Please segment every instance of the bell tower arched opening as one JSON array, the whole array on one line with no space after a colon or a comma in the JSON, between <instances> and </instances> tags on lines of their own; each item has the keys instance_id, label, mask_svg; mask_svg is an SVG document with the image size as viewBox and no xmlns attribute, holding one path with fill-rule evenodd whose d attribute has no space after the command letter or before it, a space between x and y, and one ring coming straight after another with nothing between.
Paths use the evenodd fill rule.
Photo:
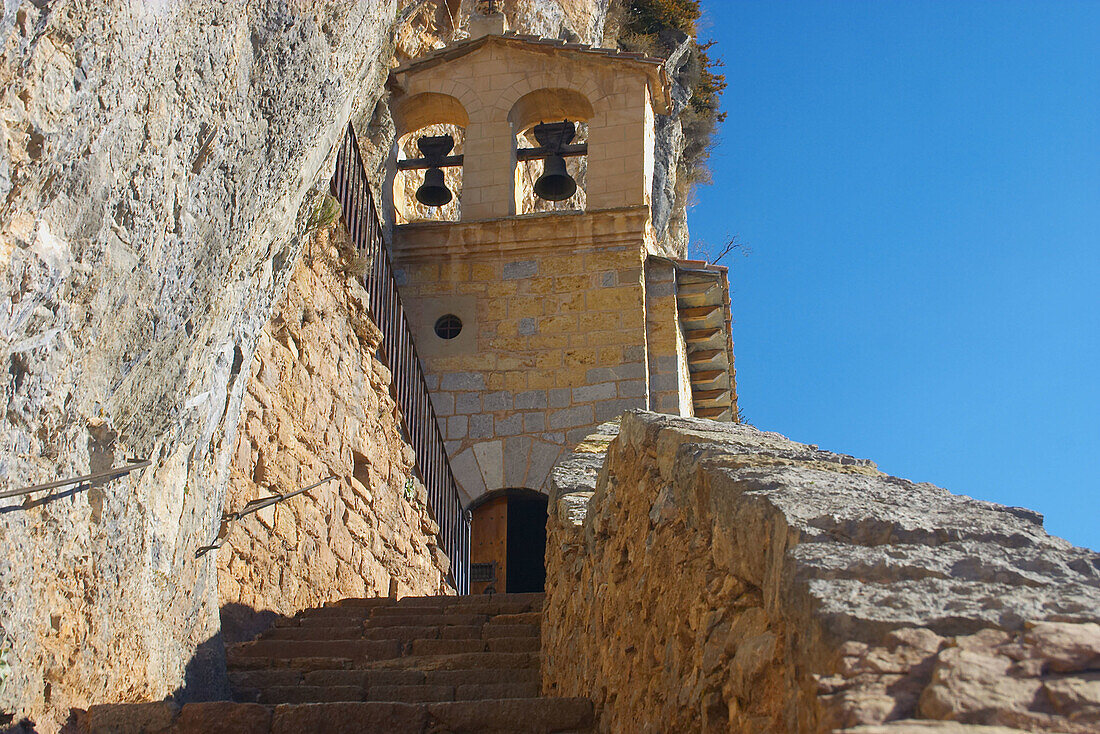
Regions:
<instances>
[{"instance_id":1,"label":"bell tower arched opening","mask_svg":"<svg viewBox=\"0 0 1100 734\"><path fill-rule=\"evenodd\" d=\"M483 495L469 505L472 514L471 535L471 564L478 570L471 581L471 593L509 593L542 592L545 586L545 552L548 499L546 495L529 489L512 488L493 491Z\"/></svg>"},{"instance_id":2,"label":"bell tower arched opening","mask_svg":"<svg viewBox=\"0 0 1100 734\"><path fill-rule=\"evenodd\" d=\"M541 88L525 94L516 101L509 112L508 119L515 137L514 143L517 153L514 172L515 213L522 214L549 211L584 211L586 207L586 185L587 155L567 153L563 156L524 159L520 154L522 150L544 147L549 138L555 138L554 143L565 149L585 147L588 141L588 121L595 114L592 105L584 95L572 89L560 88ZM539 178L553 171L574 181L577 189L572 195L560 200L552 200L539 195L536 189ZM550 126L558 128L548 135L539 130Z\"/></svg>"},{"instance_id":3,"label":"bell tower arched opening","mask_svg":"<svg viewBox=\"0 0 1100 734\"><path fill-rule=\"evenodd\" d=\"M394 116L398 134L396 145L396 169L393 185L393 201L395 220L398 224L428 221L459 221L461 217L461 197L463 181L462 163L469 117L461 102L451 95L432 92L426 92L404 100L395 109Z\"/></svg>"}]
</instances>

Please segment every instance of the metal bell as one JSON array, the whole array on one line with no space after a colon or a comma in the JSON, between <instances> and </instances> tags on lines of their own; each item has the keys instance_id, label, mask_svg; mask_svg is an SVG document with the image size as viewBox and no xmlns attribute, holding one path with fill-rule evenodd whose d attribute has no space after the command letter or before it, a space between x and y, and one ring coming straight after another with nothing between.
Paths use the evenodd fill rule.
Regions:
<instances>
[{"instance_id":1,"label":"metal bell","mask_svg":"<svg viewBox=\"0 0 1100 734\"><path fill-rule=\"evenodd\" d=\"M577 185L573 178L567 173L565 159L559 155L552 155L545 158L543 174L537 179L534 185L534 193L541 198L552 201L563 201L573 196L577 189Z\"/></svg>"},{"instance_id":2,"label":"metal bell","mask_svg":"<svg viewBox=\"0 0 1100 734\"><path fill-rule=\"evenodd\" d=\"M440 207L450 202L453 198L444 181L444 174L440 168L433 167L426 170L424 181L414 194L417 201L426 206L433 207Z\"/></svg>"}]
</instances>

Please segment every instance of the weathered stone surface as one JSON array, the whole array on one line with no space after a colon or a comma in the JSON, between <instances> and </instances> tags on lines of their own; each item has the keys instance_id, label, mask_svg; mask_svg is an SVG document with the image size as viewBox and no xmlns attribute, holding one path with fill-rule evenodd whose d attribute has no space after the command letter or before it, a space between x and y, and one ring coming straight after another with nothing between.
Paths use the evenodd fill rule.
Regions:
<instances>
[{"instance_id":1,"label":"weathered stone surface","mask_svg":"<svg viewBox=\"0 0 1100 734\"><path fill-rule=\"evenodd\" d=\"M592 705L590 701L580 698L563 699L506 699L479 701L461 701L431 704L428 708L433 729L461 734L548 733L558 731L583 731L592 724Z\"/></svg>"},{"instance_id":2,"label":"weathered stone surface","mask_svg":"<svg viewBox=\"0 0 1100 734\"><path fill-rule=\"evenodd\" d=\"M508 28L547 37L599 45L603 39L605 18L610 4L609 0L524 0L520 2L498 4L506 16ZM463 12L473 7L475 0L462 0Z\"/></svg>"},{"instance_id":3,"label":"weathered stone surface","mask_svg":"<svg viewBox=\"0 0 1100 734\"><path fill-rule=\"evenodd\" d=\"M668 115L656 115L654 122L654 169L652 202L653 222L658 241L666 254L675 257L687 256L688 238L685 204L689 186L683 182L678 182L678 167L685 143L680 115L690 99L692 91L687 82L694 40L681 32L673 32L668 39L672 48L666 55L665 68L671 82L672 113Z\"/></svg>"},{"instance_id":4,"label":"weathered stone surface","mask_svg":"<svg viewBox=\"0 0 1100 734\"><path fill-rule=\"evenodd\" d=\"M278 706L275 710L271 730L272 734L296 734L309 731L349 734L365 731L397 731L422 732L427 720L427 713L423 707L411 704L371 702L367 703L339 703Z\"/></svg>"},{"instance_id":5,"label":"weathered stone surface","mask_svg":"<svg viewBox=\"0 0 1100 734\"><path fill-rule=\"evenodd\" d=\"M170 734L265 734L269 731L272 717L270 708L256 704L242 704L226 702L191 703L182 707Z\"/></svg>"},{"instance_id":6,"label":"weathered stone surface","mask_svg":"<svg viewBox=\"0 0 1100 734\"><path fill-rule=\"evenodd\" d=\"M538 273L538 262L533 260L524 260L526 261L507 262L502 265L502 276L504 280L508 280L524 278L530 278Z\"/></svg>"},{"instance_id":7,"label":"weathered stone surface","mask_svg":"<svg viewBox=\"0 0 1100 734\"><path fill-rule=\"evenodd\" d=\"M807 732L849 728L862 732L1000 731L1087 732L1097 727L1097 663L1100 610L1100 556L1046 534L1036 513L956 496L943 489L883 475L869 462L820 450L748 427L645 413L627 413L617 439L612 424L603 427L553 470L547 557L547 597L543 632L545 694L593 696L603 731L709 730Z\"/></svg>"},{"instance_id":8,"label":"weathered stone surface","mask_svg":"<svg viewBox=\"0 0 1100 734\"><path fill-rule=\"evenodd\" d=\"M0 88L6 109L0 131L0 259L8 276L0 281L0 359L8 370L0 435L0 474L16 486L100 469L134 454L155 461L141 473L30 508L0 513L0 647L12 669L0 691L0 710L33 716L42 732L55 729L74 705L179 695L183 701L224 694L217 607L229 598L267 605L279 594L289 595L288 609L330 588L380 590L397 562L398 586L432 573L416 540L349 508L370 504L389 491L403 464L389 447L367 456L367 481L346 477L338 493L323 491L303 517L292 506L264 510L235 532L227 561L193 555L216 534L221 511L246 495L225 496L229 479L255 497L271 486L302 485L326 468L355 464L344 438L372 430L371 410L389 410L383 399L353 411L331 389L354 378L348 365L327 361L306 330L260 347L284 350L285 363L256 357L256 347L296 267L320 191L326 188L335 145L354 118L371 180L379 183L394 130L385 104L377 105L389 65L461 38L474 0L356 0L339 4L202 1L48 3L10 0L0 23ZM506 9L512 29L571 40L600 42L608 0L525 0ZM384 385L389 370L377 364L364 379ZM305 461L295 478L282 450ZM241 434L270 439L263 447L237 436ZM293 405L282 389L294 384Z\"/></svg>"},{"instance_id":9,"label":"weathered stone surface","mask_svg":"<svg viewBox=\"0 0 1100 734\"><path fill-rule=\"evenodd\" d=\"M170 727L179 711L179 706L170 702L150 702L124 705L110 705L92 706L87 711L77 710L73 712L73 722L76 732L116 732L120 734L143 734L147 732L163 732Z\"/></svg>"},{"instance_id":10,"label":"weathered stone surface","mask_svg":"<svg viewBox=\"0 0 1100 734\"><path fill-rule=\"evenodd\" d=\"M865 725L842 730L839 734L1018 734L1022 730L996 726L994 727L961 724L956 722L950 722L919 720L909 720L900 722L893 722L877 725Z\"/></svg>"},{"instance_id":11,"label":"weathered stone surface","mask_svg":"<svg viewBox=\"0 0 1100 734\"><path fill-rule=\"evenodd\" d=\"M246 640L269 623L271 614L290 616L302 609L347 597L387 596L393 588L400 595L447 593L446 573L434 556L438 527L428 512L426 492L413 473L413 451L403 438L399 412L390 393L389 372L377 357L381 334L366 309L366 293L349 267L347 243L340 231L323 231L311 239L273 318L264 328L252 363L224 510L237 512L252 500L336 475L337 479L274 507L271 515L249 515L230 528L226 543L218 553L219 586L223 631L227 641Z\"/></svg>"},{"instance_id":12,"label":"weathered stone surface","mask_svg":"<svg viewBox=\"0 0 1100 734\"><path fill-rule=\"evenodd\" d=\"M11 648L11 676L0 693L0 709L30 716L47 732L65 719L69 708L125 696L159 698L180 688L188 697L220 694L217 583L213 556L195 559L195 549L209 542L220 518L245 382L240 376L297 260L302 233L331 172L332 154L355 108L368 117L383 89L397 2L374 0L327 5L259 1L36 2L6 2L0 28L0 94L3 98L0 155L0 356L7 375L0 419L0 473L10 487L84 474L134 456L151 458L154 465L127 477L24 510L6 511L17 502L0 502L0 622Z\"/></svg>"}]
</instances>

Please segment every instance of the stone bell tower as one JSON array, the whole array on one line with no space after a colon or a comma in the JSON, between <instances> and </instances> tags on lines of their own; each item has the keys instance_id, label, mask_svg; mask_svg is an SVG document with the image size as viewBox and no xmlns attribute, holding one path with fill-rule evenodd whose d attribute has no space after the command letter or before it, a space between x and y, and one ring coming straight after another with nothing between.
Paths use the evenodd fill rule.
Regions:
<instances>
[{"instance_id":1,"label":"stone bell tower","mask_svg":"<svg viewBox=\"0 0 1100 734\"><path fill-rule=\"evenodd\" d=\"M668 83L661 59L505 32L499 16L473 19L472 37L393 70L389 86L398 140L388 183L387 212L395 223L392 250L401 290L455 475L468 501L502 489L544 492L549 471L559 456L598 425L633 407L730 421L737 415L727 282L724 268L661 256L652 225L650 207L654 165L654 115L669 113ZM546 184L562 183L562 174L576 181L576 194Z\"/></svg>"}]
</instances>

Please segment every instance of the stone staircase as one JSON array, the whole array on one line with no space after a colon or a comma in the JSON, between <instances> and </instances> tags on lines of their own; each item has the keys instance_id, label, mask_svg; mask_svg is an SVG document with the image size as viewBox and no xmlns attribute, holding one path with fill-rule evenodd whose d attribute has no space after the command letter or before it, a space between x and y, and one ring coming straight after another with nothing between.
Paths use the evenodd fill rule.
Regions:
<instances>
[{"instance_id":1,"label":"stone staircase","mask_svg":"<svg viewBox=\"0 0 1100 734\"><path fill-rule=\"evenodd\" d=\"M590 732L594 725L592 704L587 699L539 697L540 629L543 594L500 594L489 596L350 599L305 611L281 622L254 640L229 647L226 655L235 702L188 704L179 709L168 703L94 707L80 717L78 732L161 731L177 734L228 732L291 734L314 732L400 732L441 734L445 732ZM131 722L140 707L172 707L166 716L161 709L147 709L160 717L144 727L119 726L118 716L128 708Z\"/></svg>"}]
</instances>

